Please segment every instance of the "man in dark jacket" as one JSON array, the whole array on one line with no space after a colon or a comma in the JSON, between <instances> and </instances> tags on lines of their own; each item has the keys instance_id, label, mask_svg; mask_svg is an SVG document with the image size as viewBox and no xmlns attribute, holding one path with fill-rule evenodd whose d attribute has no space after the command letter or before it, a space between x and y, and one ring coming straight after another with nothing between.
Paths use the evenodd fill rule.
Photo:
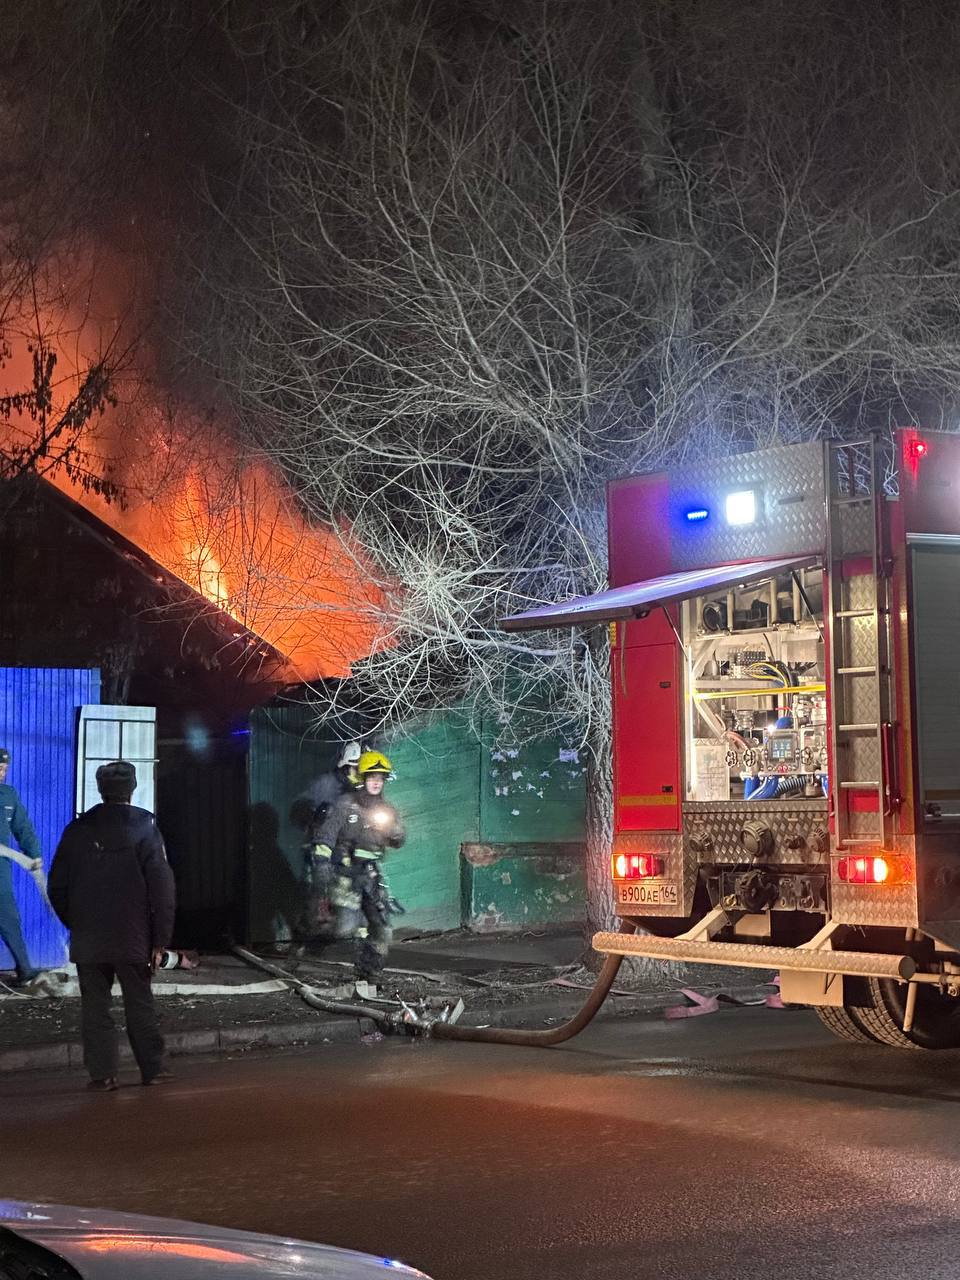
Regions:
<instances>
[{"instance_id":1,"label":"man in dark jacket","mask_svg":"<svg viewBox=\"0 0 960 1280\"><path fill-rule=\"evenodd\" d=\"M118 1040L110 1009L114 977L119 981L123 998L127 1031L143 1084L150 1085L167 1075L163 1066L164 1046L153 1001L151 978L172 934L175 905L174 881L153 815L129 803L137 782L134 766L123 760L99 766L95 777L103 801L69 824L61 837L50 872L49 895L56 913L71 932L70 956L77 966L81 995L81 1025L85 1064L95 1090L117 1089Z\"/></svg>"},{"instance_id":2,"label":"man in dark jacket","mask_svg":"<svg viewBox=\"0 0 960 1280\"><path fill-rule=\"evenodd\" d=\"M7 749L0 748L0 844L8 846L15 840L24 854L34 860L34 866L40 865L41 852L37 836L16 790L5 782L11 755ZM17 905L14 897L11 861L9 857L0 856L0 938L6 945L13 956L18 984L27 983L37 976L38 970L31 964L22 931Z\"/></svg>"}]
</instances>

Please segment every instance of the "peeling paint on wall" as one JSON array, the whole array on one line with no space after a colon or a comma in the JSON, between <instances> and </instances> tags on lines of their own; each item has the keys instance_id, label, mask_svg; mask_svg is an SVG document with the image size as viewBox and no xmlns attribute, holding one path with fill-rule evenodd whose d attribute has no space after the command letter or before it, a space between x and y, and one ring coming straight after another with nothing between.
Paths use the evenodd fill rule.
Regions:
<instances>
[{"instance_id":1,"label":"peeling paint on wall","mask_svg":"<svg viewBox=\"0 0 960 1280\"><path fill-rule=\"evenodd\" d=\"M579 763L579 749L560 745L557 740L531 739L520 744L496 743L481 758L480 830L483 841L513 843L577 840L583 838L585 768Z\"/></svg>"},{"instance_id":2,"label":"peeling paint on wall","mask_svg":"<svg viewBox=\"0 0 960 1280\"><path fill-rule=\"evenodd\" d=\"M585 895L584 852L581 844L474 845L466 844L463 849L464 891L464 923L475 932L491 932L525 926L543 927L579 923L583 915Z\"/></svg>"}]
</instances>

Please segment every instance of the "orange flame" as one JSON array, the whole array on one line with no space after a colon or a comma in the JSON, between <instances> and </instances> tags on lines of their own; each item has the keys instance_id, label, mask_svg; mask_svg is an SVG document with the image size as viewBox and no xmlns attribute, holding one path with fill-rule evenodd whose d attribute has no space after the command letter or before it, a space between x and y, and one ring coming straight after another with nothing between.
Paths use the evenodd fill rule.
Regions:
<instances>
[{"instance_id":1,"label":"orange flame","mask_svg":"<svg viewBox=\"0 0 960 1280\"><path fill-rule=\"evenodd\" d=\"M243 460L224 432L187 413L165 411L152 389L149 354L140 354L135 371L124 374L123 404L84 426L80 444L89 479L117 484L122 500L113 502L61 468L51 468L46 478L282 655L289 664L284 679L311 679L349 675L351 664L369 653L375 642L375 615L381 596L358 555L335 531L308 524L277 470L264 460ZM121 307L113 306L103 320L50 312L37 317L24 311L18 326L7 323L6 335L20 331L1 375L0 393L29 387L32 363L27 344L38 319L48 346L58 354L58 385L50 419L55 420L77 388L84 367L97 358L105 337L118 330ZM11 445L38 438L39 427L23 415L12 420L7 429Z\"/></svg>"}]
</instances>

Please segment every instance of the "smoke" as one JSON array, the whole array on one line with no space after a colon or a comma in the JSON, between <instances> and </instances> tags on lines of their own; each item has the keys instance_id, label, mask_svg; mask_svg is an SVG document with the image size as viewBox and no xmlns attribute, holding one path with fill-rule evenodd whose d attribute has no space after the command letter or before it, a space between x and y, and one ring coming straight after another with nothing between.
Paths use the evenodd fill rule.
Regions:
<instances>
[{"instance_id":1,"label":"smoke","mask_svg":"<svg viewBox=\"0 0 960 1280\"><path fill-rule=\"evenodd\" d=\"M201 6L134 2L119 6L45 2L20 5L5 34L8 55L0 64L0 228L0 335L4 343L0 396L29 387L37 348L53 354L56 365L50 401L41 414L15 413L9 421L9 448L43 442L50 425L65 414L87 370L99 361L109 368L111 402L40 456L37 471L285 656L290 678L342 677L373 645L377 589L340 532L309 526L275 467L240 450L212 371L200 370L181 339L181 263L209 208L202 189L230 159L223 152L217 117L244 88L244 50L233 37L256 32L257 19L234 26L226 5L217 23Z\"/></svg>"}]
</instances>

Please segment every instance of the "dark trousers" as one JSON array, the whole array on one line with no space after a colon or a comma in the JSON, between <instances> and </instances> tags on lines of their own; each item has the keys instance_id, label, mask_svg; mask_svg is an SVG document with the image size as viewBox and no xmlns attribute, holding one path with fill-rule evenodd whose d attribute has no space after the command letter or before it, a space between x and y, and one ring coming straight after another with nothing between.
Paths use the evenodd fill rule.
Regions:
<instances>
[{"instance_id":1,"label":"dark trousers","mask_svg":"<svg viewBox=\"0 0 960 1280\"><path fill-rule=\"evenodd\" d=\"M313 940L317 943L334 940L335 911L331 900L336 878L336 872L330 858L316 855L310 848L306 854L307 891L305 907L300 925L300 933L303 940Z\"/></svg>"},{"instance_id":2,"label":"dark trousers","mask_svg":"<svg viewBox=\"0 0 960 1280\"><path fill-rule=\"evenodd\" d=\"M336 932L338 939L352 937L354 941L354 964L356 977L363 979L377 980L385 966L392 938L392 931L388 906L389 892L378 864L364 861L355 863L352 868L343 868L336 881L333 898L336 909Z\"/></svg>"},{"instance_id":3,"label":"dark trousers","mask_svg":"<svg viewBox=\"0 0 960 1280\"><path fill-rule=\"evenodd\" d=\"M77 964L81 997L81 1028L85 1066L93 1081L117 1076L119 1060L118 1036L111 1012L112 989L115 976L119 982L122 994L128 1038L143 1080L151 1080L163 1067L164 1042L159 1029L159 1018L154 1004L151 984L152 974L149 964Z\"/></svg>"},{"instance_id":4,"label":"dark trousers","mask_svg":"<svg viewBox=\"0 0 960 1280\"><path fill-rule=\"evenodd\" d=\"M0 857L0 938L6 945L12 954L18 977L22 979L31 976L35 971L30 962L22 931L18 909L13 893L11 861L5 857Z\"/></svg>"}]
</instances>

